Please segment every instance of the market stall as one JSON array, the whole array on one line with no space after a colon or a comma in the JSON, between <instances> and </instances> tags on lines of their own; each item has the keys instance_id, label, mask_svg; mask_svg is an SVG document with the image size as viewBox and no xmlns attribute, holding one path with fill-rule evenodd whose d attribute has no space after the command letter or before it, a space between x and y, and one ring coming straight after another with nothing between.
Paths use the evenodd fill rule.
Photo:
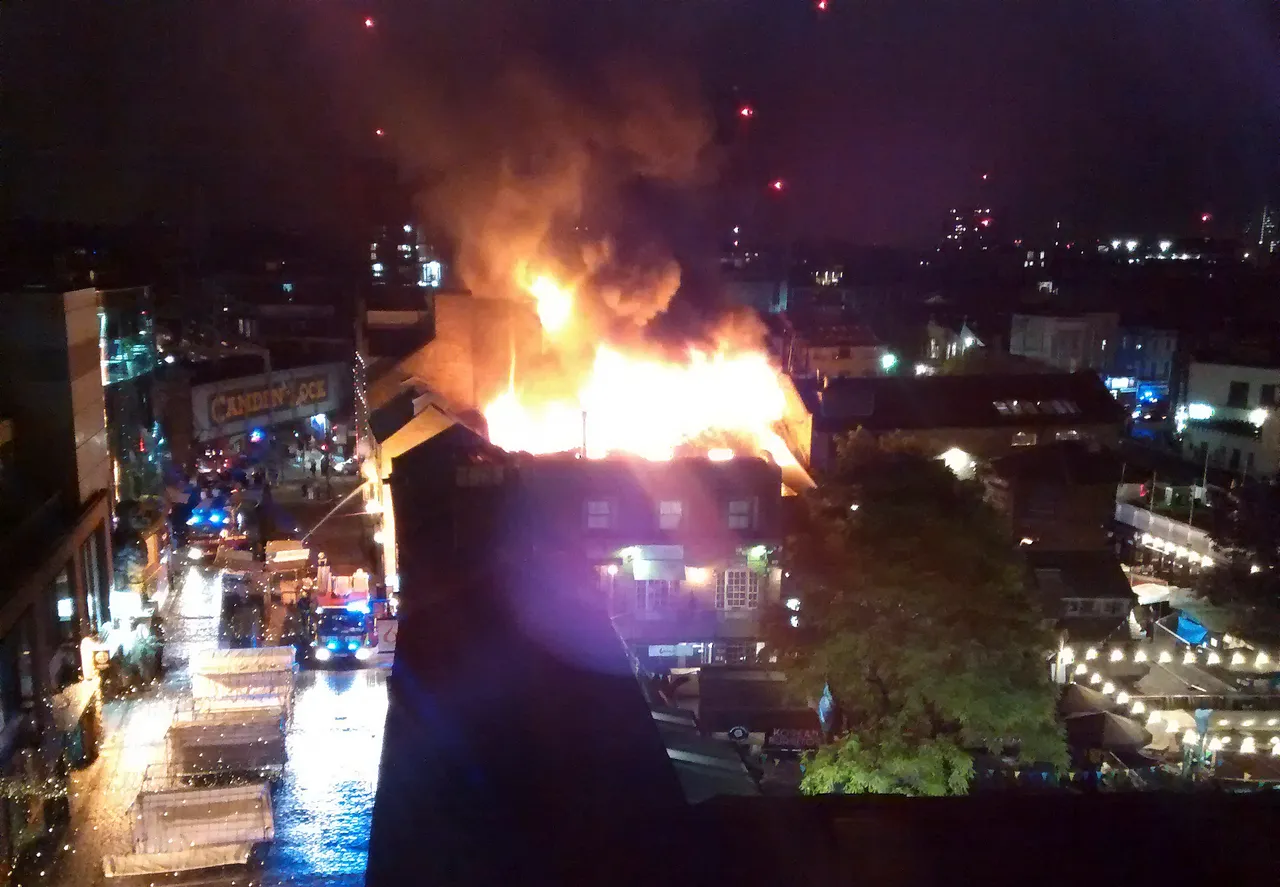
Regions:
<instances>
[{"instance_id":1,"label":"market stall","mask_svg":"<svg viewBox=\"0 0 1280 887\"><path fill-rule=\"evenodd\" d=\"M167 732L166 741L168 763L177 771L190 774L240 774L271 779L281 776L285 763L285 709L276 697L219 697L212 700L192 701L177 712Z\"/></svg>"},{"instance_id":2,"label":"market stall","mask_svg":"<svg viewBox=\"0 0 1280 887\"><path fill-rule=\"evenodd\" d=\"M292 710L294 683L294 649L290 647L261 647L263 648L222 649L203 651L192 659L192 694L196 707L207 710L244 704L250 707L260 706L272 700L282 708L286 721Z\"/></svg>"},{"instance_id":3,"label":"market stall","mask_svg":"<svg viewBox=\"0 0 1280 887\"><path fill-rule=\"evenodd\" d=\"M130 854L104 856L103 872L108 878L177 872L248 863L256 844L274 839L274 824L269 786L265 783L251 783L242 785L205 787L175 784L170 787L140 792L131 810L133 825L133 848Z\"/></svg>"}]
</instances>

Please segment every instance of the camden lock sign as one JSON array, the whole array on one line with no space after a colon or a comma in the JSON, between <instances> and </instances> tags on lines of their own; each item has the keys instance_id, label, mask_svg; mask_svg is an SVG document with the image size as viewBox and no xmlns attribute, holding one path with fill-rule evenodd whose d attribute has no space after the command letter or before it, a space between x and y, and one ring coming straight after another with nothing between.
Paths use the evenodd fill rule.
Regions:
<instances>
[{"instance_id":1,"label":"camden lock sign","mask_svg":"<svg viewBox=\"0 0 1280 887\"><path fill-rule=\"evenodd\" d=\"M270 379L260 376L231 380L192 389L194 418L198 437L202 439L243 431L255 424L280 422L329 411L336 407L338 376L334 366L321 365L274 374Z\"/></svg>"},{"instance_id":2,"label":"camden lock sign","mask_svg":"<svg viewBox=\"0 0 1280 887\"><path fill-rule=\"evenodd\" d=\"M209 419L211 425L221 425L230 420L252 417L283 409L292 409L310 406L326 401L328 397L328 375L321 375L278 382L270 387L253 388L212 395L209 401Z\"/></svg>"}]
</instances>

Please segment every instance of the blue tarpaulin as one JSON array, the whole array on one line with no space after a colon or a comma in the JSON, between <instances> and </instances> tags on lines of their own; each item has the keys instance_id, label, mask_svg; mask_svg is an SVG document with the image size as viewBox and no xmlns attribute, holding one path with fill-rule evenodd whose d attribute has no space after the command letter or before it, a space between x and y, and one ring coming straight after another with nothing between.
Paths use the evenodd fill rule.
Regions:
<instances>
[{"instance_id":1,"label":"blue tarpaulin","mask_svg":"<svg viewBox=\"0 0 1280 887\"><path fill-rule=\"evenodd\" d=\"M1180 612L1178 616L1178 620L1176 632L1179 638L1192 645L1198 645L1204 642L1208 632L1202 624L1192 617Z\"/></svg>"}]
</instances>

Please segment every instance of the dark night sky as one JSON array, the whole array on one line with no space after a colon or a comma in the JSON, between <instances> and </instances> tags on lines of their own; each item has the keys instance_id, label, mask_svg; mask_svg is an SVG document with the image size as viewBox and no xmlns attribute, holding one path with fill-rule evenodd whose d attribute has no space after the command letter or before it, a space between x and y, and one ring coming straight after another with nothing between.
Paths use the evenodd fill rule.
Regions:
<instances>
[{"instance_id":1,"label":"dark night sky","mask_svg":"<svg viewBox=\"0 0 1280 887\"><path fill-rule=\"evenodd\" d=\"M747 132L733 133L714 167L740 198L776 175L789 181L786 212L793 230L870 242L926 242L937 237L949 206L980 200L1000 209L1007 233L1035 235L1059 216L1081 233L1188 231L1202 210L1212 210L1222 225L1241 220L1280 190L1280 59L1275 4L1250 0L833 0L824 15L807 0L375 0L120 0L9 0L0 19L6 110L1 121L9 215L85 220L199 217L319 226L341 224L341 209L327 199L344 157L385 149L369 134L383 117L412 114L383 73L426 78L462 97L517 58L533 59L568 82L590 82L600 65L625 55L664 73L680 70L709 118L731 119L735 87L758 111ZM988 195L977 196L978 176L992 173ZM364 32L363 15L377 16L375 33Z\"/></svg>"}]
</instances>

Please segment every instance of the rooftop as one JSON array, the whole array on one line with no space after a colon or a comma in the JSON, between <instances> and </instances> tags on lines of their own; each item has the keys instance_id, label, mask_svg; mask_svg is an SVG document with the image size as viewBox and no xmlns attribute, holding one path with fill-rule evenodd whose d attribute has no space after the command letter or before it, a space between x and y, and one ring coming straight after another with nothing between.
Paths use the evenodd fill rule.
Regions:
<instances>
[{"instance_id":1,"label":"rooftop","mask_svg":"<svg viewBox=\"0 0 1280 887\"><path fill-rule=\"evenodd\" d=\"M1007 479L1060 481L1067 484L1119 484L1122 474L1122 463L1114 453L1099 446L1077 441L1062 441L1031 447L1017 448L990 463L990 469L997 475Z\"/></svg>"},{"instance_id":2,"label":"rooftop","mask_svg":"<svg viewBox=\"0 0 1280 887\"><path fill-rule=\"evenodd\" d=\"M990 374L927 376L892 376L832 379L822 390L812 391L806 400L814 415L815 429L841 432L861 427L871 430L918 430L938 428L1069 426L1123 423L1123 411L1094 372L1072 373Z\"/></svg>"}]
</instances>

